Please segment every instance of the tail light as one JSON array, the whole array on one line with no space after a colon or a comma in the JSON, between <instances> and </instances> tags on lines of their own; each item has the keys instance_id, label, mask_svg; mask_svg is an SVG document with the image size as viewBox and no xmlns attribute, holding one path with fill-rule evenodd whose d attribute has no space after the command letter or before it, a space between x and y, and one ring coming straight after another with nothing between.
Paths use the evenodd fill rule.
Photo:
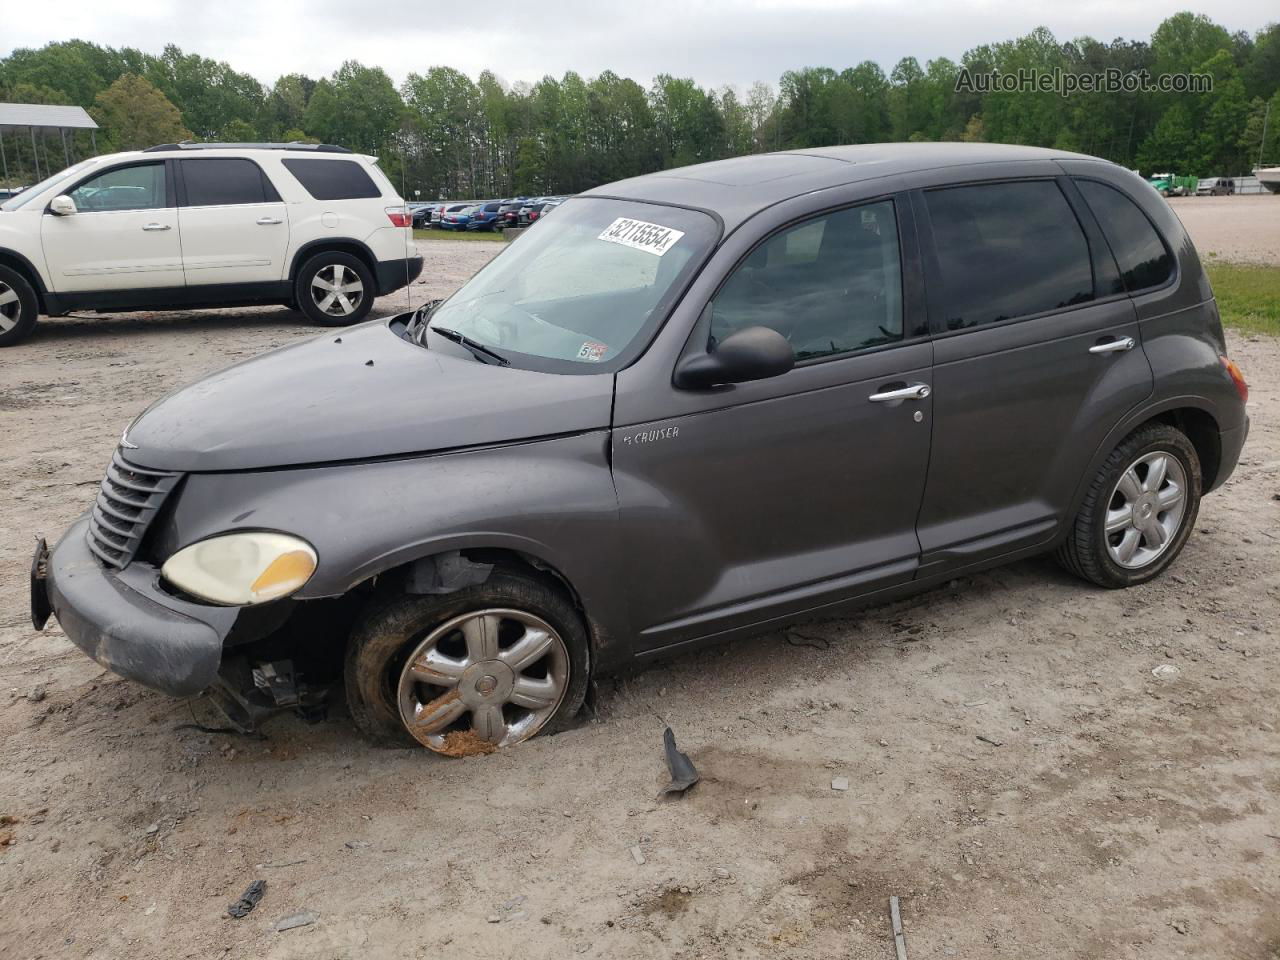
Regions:
<instances>
[{"instance_id":1,"label":"tail light","mask_svg":"<svg viewBox=\"0 0 1280 960\"><path fill-rule=\"evenodd\" d=\"M389 218L393 226L402 228L411 226L412 220L412 215L403 207L386 207L385 211Z\"/></svg>"},{"instance_id":2,"label":"tail light","mask_svg":"<svg viewBox=\"0 0 1280 960\"><path fill-rule=\"evenodd\" d=\"M1219 358L1224 368L1232 380L1238 393L1241 397L1242 403L1247 403L1249 392L1248 385L1241 370L1235 362L1224 355Z\"/></svg>"}]
</instances>

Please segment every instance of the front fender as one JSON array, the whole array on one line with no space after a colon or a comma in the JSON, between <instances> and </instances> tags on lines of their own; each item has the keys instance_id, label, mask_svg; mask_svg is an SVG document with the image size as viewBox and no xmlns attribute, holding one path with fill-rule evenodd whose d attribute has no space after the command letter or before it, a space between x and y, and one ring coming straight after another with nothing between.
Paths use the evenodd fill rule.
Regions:
<instances>
[{"instance_id":1,"label":"front fender","mask_svg":"<svg viewBox=\"0 0 1280 960\"><path fill-rule=\"evenodd\" d=\"M566 437L409 458L303 468L188 476L158 537L154 552L162 558L193 542L231 530L276 529L303 537L315 547L319 562L312 578L295 597L302 600L339 596L372 577L420 557L467 548L506 548L528 554L555 568L567 578L585 605L594 633L612 638L626 635L626 608L616 564L618 506L607 456L610 432L603 430Z\"/></svg>"}]
</instances>

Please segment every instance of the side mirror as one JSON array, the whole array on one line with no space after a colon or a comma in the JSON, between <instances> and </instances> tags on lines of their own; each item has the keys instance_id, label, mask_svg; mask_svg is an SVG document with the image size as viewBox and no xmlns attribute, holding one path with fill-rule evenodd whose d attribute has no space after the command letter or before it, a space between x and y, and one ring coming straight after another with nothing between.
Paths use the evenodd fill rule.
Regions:
<instances>
[{"instance_id":1,"label":"side mirror","mask_svg":"<svg viewBox=\"0 0 1280 960\"><path fill-rule=\"evenodd\" d=\"M77 213L77 207L71 197L66 195L59 195L52 200L50 204L50 211L55 215L60 216L69 216Z\"/></svg>"},{"instance_id":2,"label":"side mirror","mask_svg":"<svg viewBox=\"0 0 1280 960\"><path fill-rule=\"evenodd\" d=\"M761 326L754 326L737 332L724 339L713 350L687 358L678 365L673 380L676 387L684 389L699 389L718 385L746 382L769 378L785 374L793 368L795 361L794 351L786 339L775 330Z\"/></svg>"}]
</instances>

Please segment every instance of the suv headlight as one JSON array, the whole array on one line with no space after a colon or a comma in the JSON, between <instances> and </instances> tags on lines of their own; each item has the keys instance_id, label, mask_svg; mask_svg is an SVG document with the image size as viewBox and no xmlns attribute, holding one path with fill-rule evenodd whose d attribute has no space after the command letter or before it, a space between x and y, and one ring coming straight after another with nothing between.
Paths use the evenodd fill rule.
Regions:
<instances>
[{"instance_id":1,"label":"suv headlight","mask_svg":"<svg viewBox=\"0 0 1280 960\"><path fill-rule=\"evenodd\" d=\"M218 536L192 544L173 554L162 566L162 578L187 593L216 604L239 606L257 604L287 596L303 586L317 567L317 555L310 545L297 537L271 532L245 532Z\"/></svg>"}]
</instances>

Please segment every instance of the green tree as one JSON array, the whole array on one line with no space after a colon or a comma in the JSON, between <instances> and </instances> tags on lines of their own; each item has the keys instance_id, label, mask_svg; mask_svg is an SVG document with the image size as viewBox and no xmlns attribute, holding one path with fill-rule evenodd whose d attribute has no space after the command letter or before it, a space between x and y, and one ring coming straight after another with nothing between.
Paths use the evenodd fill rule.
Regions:
<instances>
[{"instance_id":1,"label":"green tree","mask_svg":"<svg viewBox=\"0 0 1280 960\"><path fill-rule=\"evenodd\" d=\"M125 150L141 149L158 144L178 142L191 139L192 133L183 126L181 114L156 86L137 74L124 74L105 90L97 95L91 114L102 129L106 140L116 149Z\"/></svg>"}]
</instances>

